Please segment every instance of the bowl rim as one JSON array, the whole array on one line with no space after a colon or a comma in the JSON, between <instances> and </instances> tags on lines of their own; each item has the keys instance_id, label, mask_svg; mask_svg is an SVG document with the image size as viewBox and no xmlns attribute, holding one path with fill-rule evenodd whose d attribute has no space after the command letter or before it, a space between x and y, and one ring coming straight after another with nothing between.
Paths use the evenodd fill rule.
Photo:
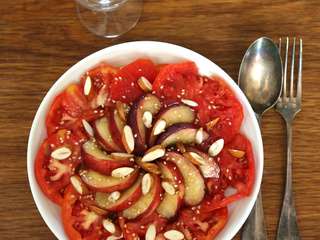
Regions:
<instances>
[{"instance_id":1,"label":"bowl rim","mask_svg":"<svg viewBox=\"0 0 320 240\"><path fill-rule=\"evenodd\" d=\"M27 156L27 170L29 183L33 198L39 212L46 224L55 236L59 239L63 239L64 235L54 227L54 225L48 214L46 214L46 208L42 205L41 200L37 193L36 185L37 183L34 172L34 159L32 159L32 151L31 147L34 136L37 131L37 127L40 117L41 112L48 110L45 107L46 103L51 100L57 95L54 92L58 85L64 81L66 76L75 71L86 63L92 62L95 58L100 59L99 62L103 61L103 55L118 51L123 51L129 48L142 48L146 46L158 48L169 48L176 52L182 53L181 55L187 55L191 58L198 59L215 68L227 83L236 93L238 100L240 100L242 106L248 110L249 117L253 122L253 126L251 126L256 135L258 157L257 155L255 161L260 163L260 168L257 170L257 164L255 164L255 183L250 197L250 201L241 219L227 232L225 234L225 239L232 239L240 229L249 215L253 207L260 189L262 179L264 160L263 143L259 125L254 112L249 102L237 84L224 70L212 61L204 56L190 49L171 43L156 41L133 41L114 45L102 49L91 54L74 64L61 75L50 88L42 100L38 108L34 117L28 139Z\"/></svg>"}]
</instances>

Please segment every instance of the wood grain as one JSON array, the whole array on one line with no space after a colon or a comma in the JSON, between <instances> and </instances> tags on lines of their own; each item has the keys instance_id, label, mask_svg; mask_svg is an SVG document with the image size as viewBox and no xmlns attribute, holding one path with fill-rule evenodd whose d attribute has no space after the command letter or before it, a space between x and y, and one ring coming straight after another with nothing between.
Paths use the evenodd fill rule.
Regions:
<instances>
[{"instance_id":1,"label":"wood grain","mask_svg":"<svg viewBox=\"0 0 320 240\"><path fill-rule=\"evenodd\" d=\"M252 41L261 36L267 36L277 40L280 36L298 36L304 39L303 96L303 111L297 115L294 125L294 187L299 226L302 239L320 239L319 221L320 213L320 166L319 161L320 137L320 112L318 108L320 101L320 85L319 81L320 71L319 55L320 43L320 5L318 0L275 0L271 1L239 0L160 0L145 0L143 15L139 23L133 30L112 42L95 36L87 32L80 24L76 16L74 2L59 0L24 0L6 1L2 0L0 10L0 167L0 181L3 185L0 189L0 227L1 239L56 239L41 218L34 204L28 185L26 170L26 160L27 138L34 114L46 92L58 77L69 67L84 57L97 50L118 43L135 40L154 40L170 42L190 48L211 59L227 71L233 78L237 79L238 68L245 50ZM274 238L282 198L284 178L284 151L285 135L283 122L277 113L270 111L263 118L263 136L265 148L265 169L262 189L269 239Z\"/></svg>"}]
</instances>

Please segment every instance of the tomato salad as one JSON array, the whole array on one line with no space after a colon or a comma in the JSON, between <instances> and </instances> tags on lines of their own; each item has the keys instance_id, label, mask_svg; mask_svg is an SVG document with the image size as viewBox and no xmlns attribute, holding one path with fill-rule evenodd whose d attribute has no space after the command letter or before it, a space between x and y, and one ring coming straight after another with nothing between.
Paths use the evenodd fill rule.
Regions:
<instances>
[{"instance_id":1,"label":"tomato salad","mask_svg":"<svg viewBox=\"0 0 320 240\"><path fill-rule=\"evenodd\" d=\"M250 142L239 131L243 118L242 106L222 79L215 77L200 76L195 63L189 61L173 64L155 65L150 59L139 59L121 68L102 63L84 73L79 82L70 85L53 101L46 118L47 137L40 147L36 158L35 169L37 181L46 196L62 208L62 222L68 238L72 240L88 239L121 239L172 240L187 239L212 240L223 228L228 220L228 205L251 194L254 180L254 161ZM224 194L232 188L233 195Z\"/></svg>"}]
</instances>

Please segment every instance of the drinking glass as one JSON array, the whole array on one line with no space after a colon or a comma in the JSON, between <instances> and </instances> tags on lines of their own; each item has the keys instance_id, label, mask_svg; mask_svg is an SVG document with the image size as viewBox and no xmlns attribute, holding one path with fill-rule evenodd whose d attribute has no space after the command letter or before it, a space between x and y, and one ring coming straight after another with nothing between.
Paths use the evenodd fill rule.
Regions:
<instances>
[{"instance_id":1,"label":"drinking glass","mask_svg":"<svg viewBox=\"0 0 320 240\"><path fill-rule=\"evenodd\" d=\"M83 25L91 32L99 36L107 38L113 38L117 37L133 28L137 23L141 15L143 4L143 0L75 0L76 2L77 13L80 20Z\"/></svg>"}]
</instances>

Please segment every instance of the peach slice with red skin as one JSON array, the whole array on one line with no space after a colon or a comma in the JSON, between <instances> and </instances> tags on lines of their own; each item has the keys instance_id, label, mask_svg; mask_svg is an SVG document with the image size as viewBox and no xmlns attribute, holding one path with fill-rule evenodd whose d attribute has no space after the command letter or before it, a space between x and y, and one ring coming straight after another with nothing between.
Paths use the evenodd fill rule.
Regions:
<instances>
[{"instance_id":1,"label":"peach slice with red skin","mask_svg":"<svg viewBox=\"0 0 320 240\"><path fill-rule=\"evenodd\" d=\"M82 180L88 187L90 189L101 192L111 192L123 190L129 188L135 181L139 175L139 169L135 169L132 173L127 176L121 178L115 177L108 175L104 175L96 171L89 169L83 169L85 170L80 170L80 176Z\"/></svg>"},{"instance_id":2,"label":"peach slice with red skin","mask_svg":"<svg viewBox=\"0 0 320 240\"><path fill-rule=\"evenodd\" d=\"M82 147L84 155L84 163L91 169L99 172L105 174L110 174L112 170L121 167L128 166L132 166L133 162L129 159L125 159L121 160L115 158L101 150L97 144L91 140L90 140L85 143L84 143Z\"/></svg>"},{"instance_id":3,"label":"peach slice with red skin","mask_svg":"<svg viewBox=\"0 0 320 240\"><path fill-rule=\"evenodd\" d=\"M95 195L95 203L100 207L107 210L112 211L122 211L128 208L138 200L142 194L141 185L142 176L140 176L132 186L122 192L119 199L115 201L113 201L109 198L110 194L111 193L107 193L97 192Z\"/></svg>"},{"instance_id":4,"label":"peach slice with red skin","mask_svg":"<svg viewBox=\"0 0 320 240\"><path fill-rule=\"evenodd\" d=\"M161 201L162 188L161 187L160 178L158 175L152 174L152 185L150 191L145 195L141 195L137 202L136 202L131 206L122 212L122 216L130 220L135 219L140 219L147 218L156 211L156 210L159 205Z\"/></svg>"},{"instance_id":5,"label":"peach slice with red skin","mask_svg":"<svg viewBox=\"0 0 320 240\"><path fill-rule=\"evenodd\" d=\"M160 110L161 106L160 100L154 95L152 94L145 94L137 101L133 104L133 106L130 111L129 116L129 125L131 126L135 140L135 150L133 150L137 153L141 153L146 150L147 147L146 142L146 128L143 122L143 116L144 112L148 111L149 112L154 116Z\"/></svg>"},{"instance_id":6,"label":"peach slice with red skin","mask_svg":"<svg viewBox=\"0 0 320 240\"><path fill-rule=\"evenodd\" d=\"M201 174L197 168L188 160L180 154L179 154L175 152L168 152L166 155L165 159L168 161L175 163L181 174L183 178L185 187L184 201L187 205L192 206L199 204L203 199L205 194L205 185L204 180Z\"/></svg>"},{"instance_id":7,"label":"peach slice with red skin","mask_svg":"<svg viewBox=\"0 0 320 240\"><path fill-rule=\"evenodd\" d=\"M176 190L175 194L173 195L170 194L166 192L165 191L164 196L160 204L157 209L157 212L162 216L168 219L174 217L177 213L183 202L184 194L185 190L183 177L175 164L171 162L164 161L159 163L158 164L162 172L161 177L164 181L168 182L174 186Z\"/></svg>"}]
</instances>

